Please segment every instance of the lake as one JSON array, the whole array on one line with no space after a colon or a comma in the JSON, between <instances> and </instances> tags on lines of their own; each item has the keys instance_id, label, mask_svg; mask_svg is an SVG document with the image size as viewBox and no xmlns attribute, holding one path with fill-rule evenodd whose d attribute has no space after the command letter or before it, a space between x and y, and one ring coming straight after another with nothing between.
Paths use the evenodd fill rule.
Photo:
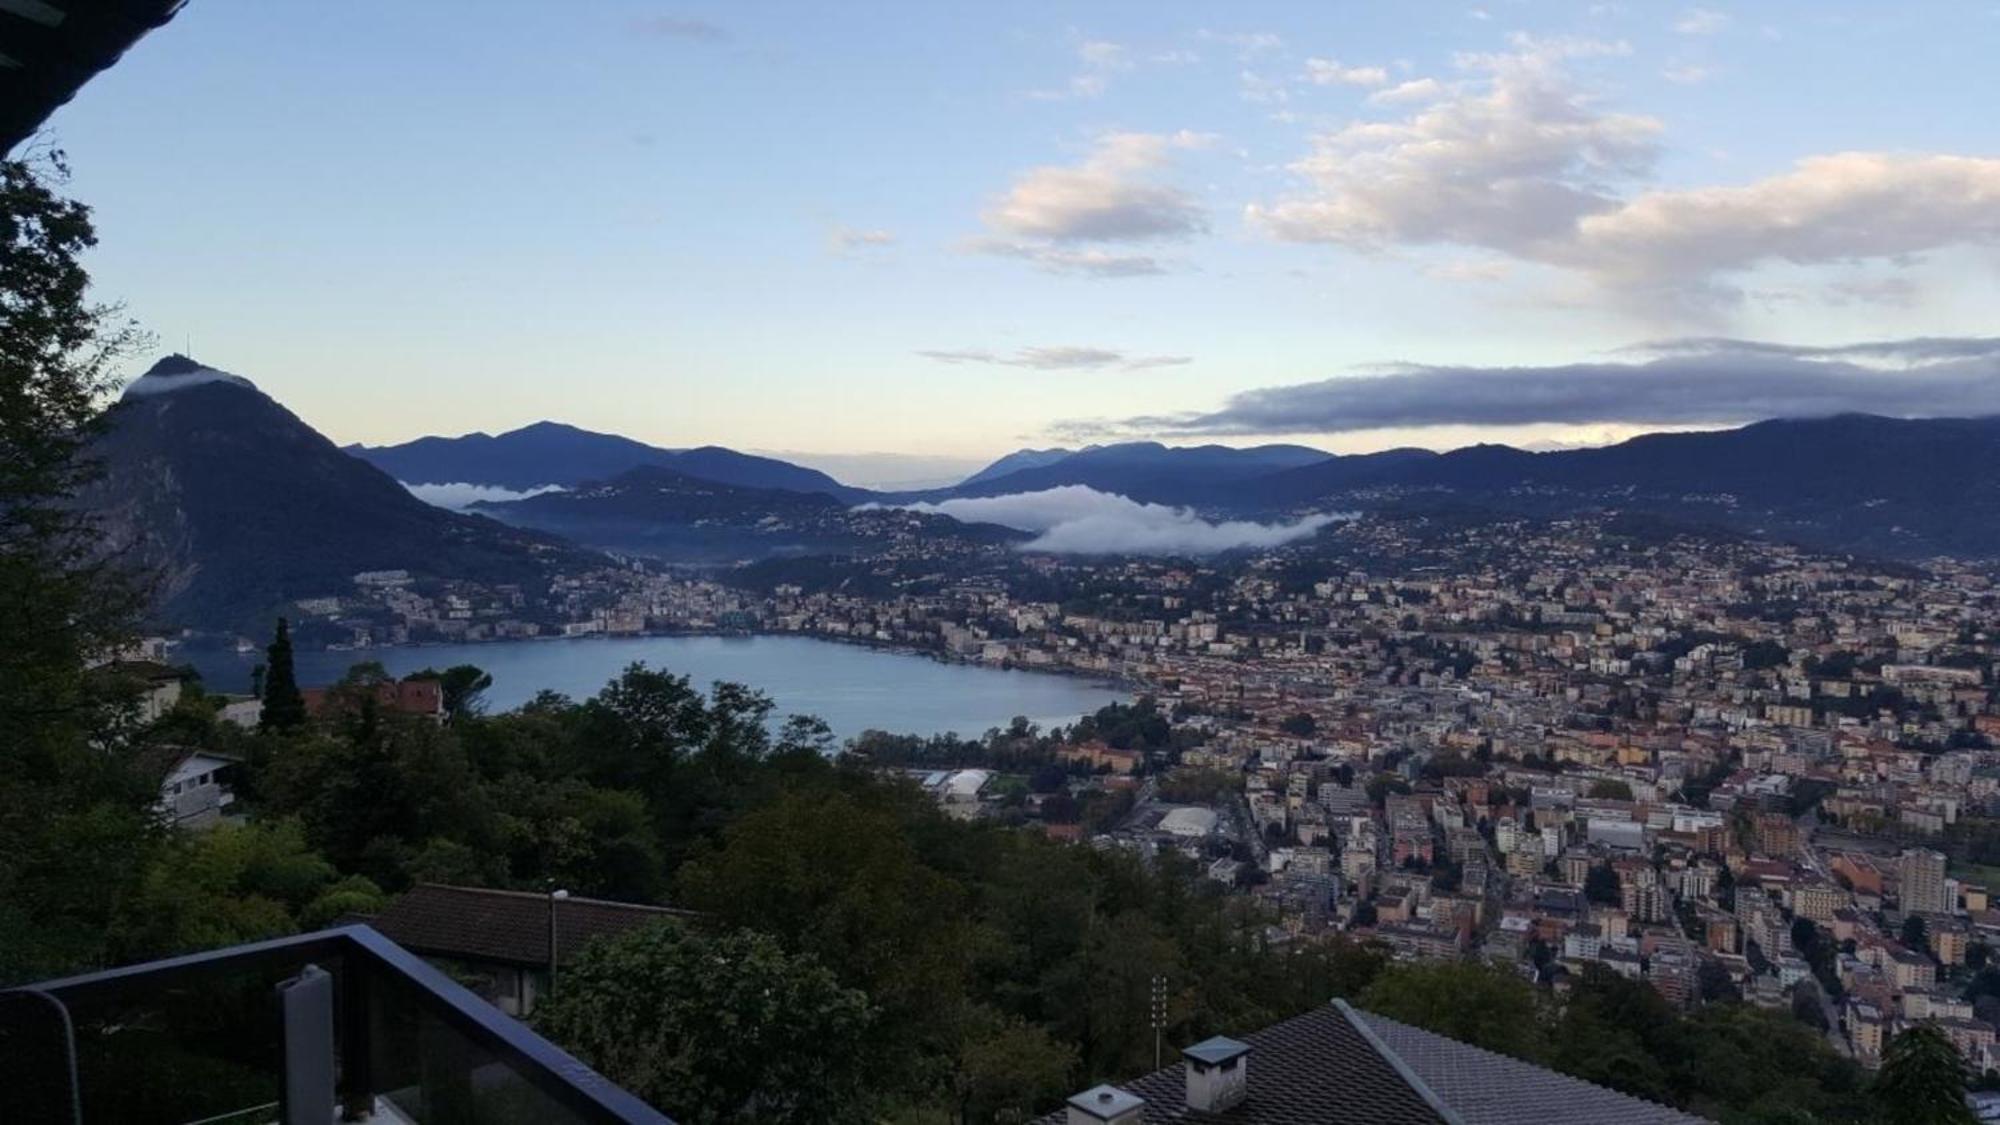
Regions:
<instances>
[{"instance_id":1,"label":"lake","mask_svg":"<svg viewBox=\"0 0 2000 1125\"><path fill-rule=\"evenodd\" d=\"M580 700L593 695L634 661L689 677L699 689L721 680L739 682L768 694L777 704L776 717L811 713L825 720L842 740L872 728L902 733L978 735L1021 714L1044 727L1065 723L1129 695L1116 685L1070 676L944 663L923 656L801 637L777 636L734 637L680 636L673 637L587 638L300 652L294 658L301 687L330 685L355 663L377 661L398 677L424 668L474 664L491 673L494 683L485 695L489 712L512 709L547 688ZM252 669L264 654L189 650L172 658L195 666L209 690L248 693Z\"/></svg>"}]
</instances>

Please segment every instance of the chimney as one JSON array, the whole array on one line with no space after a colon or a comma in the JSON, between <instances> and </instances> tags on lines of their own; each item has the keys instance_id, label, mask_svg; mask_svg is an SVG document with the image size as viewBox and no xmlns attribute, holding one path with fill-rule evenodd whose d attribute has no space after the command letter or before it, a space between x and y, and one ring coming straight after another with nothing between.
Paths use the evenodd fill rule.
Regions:
<instances>
[{"instance_id":1,"label":"chimney","mask_svg":"<svg viewBox=\"0 0 2000 1125\"><path fill-rule=\"evenodd\" d=\"M1192 1111L1211 1113L1226 1112L1242 1102L1247 1095L1247 1064L1251 1046L1242 1042L1218 1036L1183 1049L1187 1107Z\"/></svg>"},{"instance_id":2,"label":"chimney","mask_svg":"<svg viewBox=\"0 0 2000 1125\"><path fill-rule=\"evenodd\" d=\"M1145 1104L1144 1100L1124 1090L1108 1085L1100 1085L1068 1098L1067 1103L1066 1125L1140 1125Z\"/></svg>"}]
</instances>

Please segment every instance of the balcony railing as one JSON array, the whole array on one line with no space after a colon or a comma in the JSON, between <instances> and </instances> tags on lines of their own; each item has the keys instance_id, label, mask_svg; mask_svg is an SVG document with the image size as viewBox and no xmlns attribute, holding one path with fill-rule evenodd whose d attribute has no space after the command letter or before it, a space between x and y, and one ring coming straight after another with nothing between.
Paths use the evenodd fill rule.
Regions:
<instances>
[{"instance_id":1,"label":"balcony railing","mask_svg":"<svg viewBox=\"0 0 2000 1125\"><path fill-rule=\"evenodd\" d=\"M428 1125L670 1123L667 1118L367 926L352 926L45 982L0 994L0 1118L10 1122L230 1125L346 1121Z\"/></svg>"}]
</instances>

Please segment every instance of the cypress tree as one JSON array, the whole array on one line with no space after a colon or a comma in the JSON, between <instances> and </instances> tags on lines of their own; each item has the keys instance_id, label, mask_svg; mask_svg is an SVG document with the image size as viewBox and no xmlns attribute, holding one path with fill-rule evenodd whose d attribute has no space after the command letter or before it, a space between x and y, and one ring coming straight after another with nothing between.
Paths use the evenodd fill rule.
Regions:
<instances>
[{"instance_id":1,"label":"cypress tree","mask_svg":"<svg viewBox=\"0 0 2000 1125\"><path fill-rule=\"evenodd\" d=\"M304 702L296 682L291 644L287 619L279 618L273 643L267 649L267 669L264 680L263 703L260 725L266 729L288 730L302 725L306 717Z\"/></svg>"}]
</instances>

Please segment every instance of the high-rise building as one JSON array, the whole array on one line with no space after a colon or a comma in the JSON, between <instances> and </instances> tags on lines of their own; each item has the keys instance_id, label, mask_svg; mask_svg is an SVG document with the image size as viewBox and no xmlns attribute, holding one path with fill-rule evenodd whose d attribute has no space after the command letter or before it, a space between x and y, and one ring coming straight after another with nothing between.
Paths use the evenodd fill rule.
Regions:
<instances>
[{"instance_id":1,"label":"high-rise building","mask_svg":"<svg viewBox=\"0 0 2000 1125\"><path fill-rule=\"evenodd\" d=\"M1902 852L1899 860L1901 909L1906 913L1944 913L1950 910L1945 883L1946 858L1942 853L1927 849L1907 849Z\"/></svg>"}]
</instances>

